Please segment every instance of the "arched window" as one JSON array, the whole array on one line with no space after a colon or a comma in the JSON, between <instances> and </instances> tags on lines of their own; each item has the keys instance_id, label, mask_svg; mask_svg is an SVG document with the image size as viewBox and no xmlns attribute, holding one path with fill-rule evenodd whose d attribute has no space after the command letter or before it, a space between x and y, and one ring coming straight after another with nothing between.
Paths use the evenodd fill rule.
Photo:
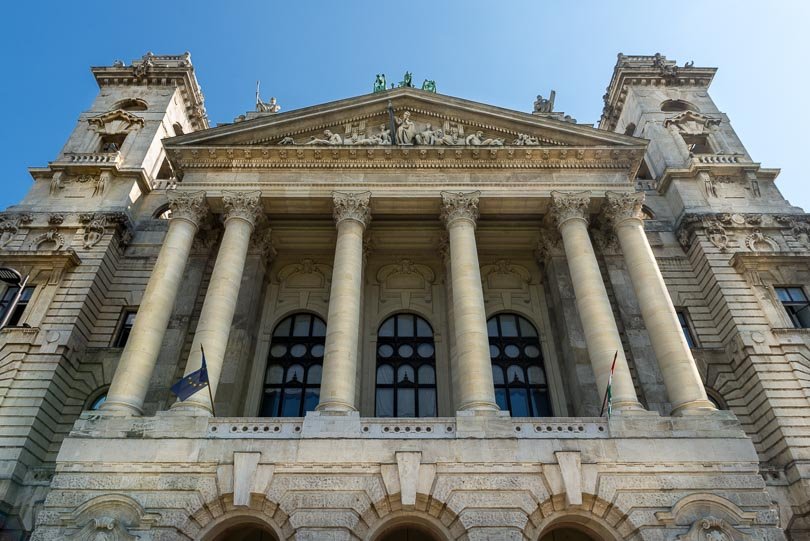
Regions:
<instances>
[{"instance_id":1,"label":"arched window","mask_svg":"<svg viewBox=\"0 0 810 541\"><path fill-rule=\"evenodd\" d=\"M147 102L141 99L137 98L130 98L119 101L115 104L114 109L121 109L127 111L145 111L149 108Z\"/></svg>"},{"instance_id":2,"label":"arched window","mask_svg":"<svg viewBox=\"0 0 810 541\"><path fill-rule=\"evenodd\" d=\"M264 393L260 410L260 416L273 417L302 417L306 411L313 411L319 401L326 326L323 320L310 314L300 313L286 318L277 325L273 333L264 383Z\"/></svg>"},{"instance_id":3,"label":"arched window","mask_svg":"<svg viewBox=\"0 0 810 541\"><path fill-rule=\"evenodd\" d=\"M527 319L515 314L499 314L489 319L487 323L496 400L501 410L509 410L513 417L543 417L552 415L548 386L537 330Z\"/></svg>"},{"instance_id":4,"label":"arched window","mask_svg":"<svg viewBox=\"0 0 810 541\"><path fill-rule=\"evenodd\" d=\"M381 417L435 417L437 413L436 378L435 373L435 347L432 328L426 320L412 314L397 314L385 320L378 329L376 383L376 416Z\"/></svg>"},{"instance_id":5,"label":"arched window","mask_svg":"<svg viewBox=\"0 0 810 541\"><path fill-rule=\"evenodd\" d=\"M99 410L106 400L107 396L108 388L104 387L103 389L96 391L90 395L90 397L85 404L85 410L94 411Z\"/></svg>"},{"instance_id":6,"label":"arched window","mask_svg":"<svg viewBox=\"0 0 810 541\"><path fill-rule=\"evenodd\" d=\"M686 101L682 100L667 100L661 103L661 112L675 112L692 111L697 112L698 108L694 105Z\"/></svg>"},{"instance_id":7,"label":"arched window","mask_svg":"<svg viewBox=\"0 0 810 541\"><path fill-rule=\"evenodd\" d=\"M184 134L184 131L180 123L174 123L173 126L173 130L175 134L175 136L179 136Z\"/></svg>"}]
</instances>

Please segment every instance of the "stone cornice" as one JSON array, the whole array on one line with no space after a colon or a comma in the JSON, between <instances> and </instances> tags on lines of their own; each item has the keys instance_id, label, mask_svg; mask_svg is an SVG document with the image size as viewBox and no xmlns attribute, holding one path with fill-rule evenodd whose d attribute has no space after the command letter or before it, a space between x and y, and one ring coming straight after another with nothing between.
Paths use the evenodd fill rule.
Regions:
<instances>
[{"instance_id":1,"label":"stone cornice","mask_svg":"<svg viewBox=\"0 0 810 541\"><path fill-rule=\"evenodd\" d=\"M333 217L337 226L344 220L353 220L361 223L364 227L368 227L371 217L369 204L371 192L353 193L333 192Z\"/></svg>"},{"instance_id":2,"label":"stone cornice","mask_svg":"<svg viewBox=\"0 0 810 541\"><path fill-rule=\"evenodd\" d=\"M330 169L463 168L520 169L594 169L627 170L629 175L634 173L640 165L645 146L616 148L612 147L539 147L512 146L492 147L462 146L453 147L387 146L346 146L317 147L305 145L291 146L235 147L173 147L168 152L175 170L192 169Z\"/></svg>"},{"instance_id":3,"label":"stone cornice","mask_svg":"<svg viewBox=\"0 0 810 541\"><path fill-rule=\"evenodd\" d=\"M762 168L760 163L747 161L743 155L700 155L691 158L687 167L679 168L666 168L657 182L656 189L659 194L665 194L674 180L696 178L699 173L708 172L718 176L727 176L742 175L749 172L755 173L757 180L763 180L774 181L781 170L773 168Z\"/></svg>"},{"instance_id":4,"label":"stone cornice","mask_svg":"<svg viewBox=\"0 0 810 541\"><path fill-rule=\"evenodd\" d=\"M471 222L475 225L479 216L479 212L478 205L481 192L478 191L464 193L458 192L441 192L442 203L441 218L448 228L455 220L463 219Z\"/></svg>"}]
</instances>

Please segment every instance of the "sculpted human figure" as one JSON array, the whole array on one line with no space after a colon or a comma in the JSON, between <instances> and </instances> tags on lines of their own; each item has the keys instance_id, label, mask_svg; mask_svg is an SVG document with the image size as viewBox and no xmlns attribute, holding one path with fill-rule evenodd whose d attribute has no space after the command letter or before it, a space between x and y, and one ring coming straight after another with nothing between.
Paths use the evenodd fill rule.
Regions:
<instances>
[{"instance_id":1,"label":"sculpted human figure","mask_svg":"<svg viewBox=\"0 0 810 541\"><path fill-rule=\"evenodd\" d=\"M338 134L334 133L327 129L328 130L324 130L324 139L319 139L314 136L305 144L309 145L317 144L330 145L338 145L343 144L343 138Z\"/></svg>"},{"instance_id":2,"label":"sculpted human figure","mask_svg":"<svg viewBox=\"0 0 810 541\"><path fill-rule=\"evenodd\" d=\"M413 140L416 134L416 126L414 122L410 120L410 111L405 111L401 119L395 116L395 120L398 126L396 134L398 142L401 144L409 145L413 144Z\"/></svg>"},{"instance_id":3,"label":"sculpted human figure","mask_svg":"<svg viewBox=\"0 0 810 541\"><path fill-rule=\"evenodd\" d=\"M384 124L380 124L380 132L377 136L379 144L386 145L391 144L391 132L389 128Z\"/></svg>"},{"instance_id":4,"label":"sculpted human figure","mask_svg":"<svg viewBox=\"0 0 810 541\"><path fill-rule=\"evenodd\" d=\"M422 132L417 133L415 137L417 144L422 145L433 145L435 141L436 136L432 128L431 124L427 124L425 128Z\"/></svg>"},{"instance_id":5,"label":"sculpted human figure","mask_svg":"<svg viewBox=\"0 0 810 541\"><path fill-rule=\"evenodd\" d=\"M295 143L294 139L290 136L286 136L280 140L278 144L281 145L291 145L295 144Z\"/></svg>"},{"instance_id":6,"label":"sculpted human figure","mask_svg":"<svg viewBox=\"0 0 810 541\"><path fill-rule=\"evenodd\" d=\"M468 136L465 141L466 145L477 146L481 146L483 143L483 131L476 131L475 133Z\"/></svg>"},{"instance_id":7,"label":"sculpted human figure","mask_svg":"<svg viewBox=\"0 0 810 541\"><path fill-rule=\"evenodd\" d=\"M373 93L381 92L386 90L386 83L385 74L377 74L375 80L373 88Z\"/></svg>"}]
</instances>

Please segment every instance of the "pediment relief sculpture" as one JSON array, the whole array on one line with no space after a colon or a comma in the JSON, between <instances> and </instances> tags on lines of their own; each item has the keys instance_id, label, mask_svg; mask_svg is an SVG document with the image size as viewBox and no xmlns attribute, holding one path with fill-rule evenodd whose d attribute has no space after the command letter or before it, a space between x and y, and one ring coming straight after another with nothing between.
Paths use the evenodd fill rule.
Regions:
<instances>
[{"instance_id":1,"label":"pediment relief sculpture","mask_svg":"<svg viewBox=\"0 0 810 541\"><path fill-rule=\"evenodd\" d=\"M145 123L144 119L125 110L118 109L87 119L90 126L98 133L124 133L133 131L142 128Z\"/></svg>"},{"instance_id":2,"label":"pediment relief sculpture","mask_svg":"<svg viewBox=\"0 0 810 541\"><path fill-rule=\"evenodd\" d=\"M412 260L408 258L402 258L398 263L386 265L380 268L376 276L377 282L383 286L385 290L400 290L423 291L429 289L430 285L434 283L435 279L435 274L429 266L416 263Z\"/></svg>"}]
</instances>

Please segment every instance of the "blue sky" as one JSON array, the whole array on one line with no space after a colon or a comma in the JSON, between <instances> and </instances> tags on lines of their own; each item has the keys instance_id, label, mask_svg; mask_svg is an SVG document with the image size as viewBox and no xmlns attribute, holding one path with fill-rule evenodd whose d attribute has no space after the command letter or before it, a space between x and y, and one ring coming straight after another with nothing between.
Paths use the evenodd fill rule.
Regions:
<instances>
[{"instance_id":1,"label":"blue sky","mask_svg":"<svg viewBox=\"0 0 810 541\"><path fill-rule=\"evenodd\" d=\"M19 201L32 182L26 168L53 161L82 111L88 107L98 91L88 67L139 58L148 50L160 55L191 51L212 125L228 121L254 107L255 80L261 79L263 96L275 95L284 111L370 92L376 73L385 72L389 81L398 81L406 70L412 71L417 85L425 78L435 79L440 93L530 112L535 95L557 89L557 107L584 123L597 123L617 53L650 55L658 51L679 62L694 60L696 65L720 68L710 92L720 109L727 113L752 157L767 167L783 168L777 184L792 203L810 210L810 192L803 169L810 112L807 101L810 1L556 1L430 1L384 2L358 1L256 2L170 1L106 2L10 2L5 5L0 40L6 59L0 97L5 105L5 128L0 132L4 169L0 184L0 209Z\"/></svg>"}]
</instances>

